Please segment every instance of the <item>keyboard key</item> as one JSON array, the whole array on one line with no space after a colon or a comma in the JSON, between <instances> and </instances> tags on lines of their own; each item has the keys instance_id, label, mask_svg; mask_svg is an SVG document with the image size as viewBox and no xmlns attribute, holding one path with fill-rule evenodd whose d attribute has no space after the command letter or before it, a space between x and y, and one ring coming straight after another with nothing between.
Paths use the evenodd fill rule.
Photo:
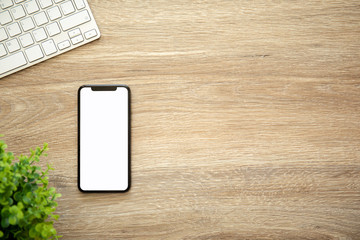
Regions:
<instances>
[{"instance_id":1,"label":"keyboard key","mask_svg":"<svg viewBox=\"0 0 360 240\"><path fill-rule=\"evenodd\" d=\"M27 1L24 5L25 5L25 8L28 14L31 14L35 12L39 11L39 8L36 2L36 0L29 0L31 1Z\"/></svg>"},{"instance_id":2,"label":"keyboard key","mask_svg":"<svg viewBox=\"0 0 360 240\"><path fill-rule=\"evenodd\" d=\"M84 40L82 36L83 35L78 35L80 36L77 36L71 39L73 45L75 45L83 41Z\"/></svg>"},{"instance_id":3,"label":"keyboard key","mask_svg":"<svg viewBox=\"0 0 360 240\"><path fill-rule=\"evenodd\" d=\"M79 28L75 29L74 29L68 32L69 37L72 38L81 34L81 32Z\"/></svg>"},{"instance_id":4,"label":"keyboard key","mask_svg":"<svg viewBox=\"0 0 360 240\"><path fill-rule=\"evenodd\" d=\"M52 5L53 4L51 0L39 0L39 2L42 9L43 7L43 9L48 7Z\"/></svg>"},{"instance_id":5,"label":"keyboard key","mask_svg":"<svg viewBox=\"0 0 360 240\"><path fill-rule=\"evenodd\" d=\"M30 62L31 62L35 61L44 57L44 56L41 49L39 45L35 45L35 46L29 48L25 50L25 53L29 61Z\"/></svg>"},{"instance_id":6,"label":"keyboard key","mask_svg":"<svg viewBox=\"0 0 360 240\"><path fill-rule=\"evenodd\" d=\"M60 24L63 30L65 31L72 28L87 22L90 21L90 15L89 15L87 10L84 10L75 14L60 20Z\"/></svg>"},{"instance_id":7,"label":"keyboard key","mask_svg":"<svg viewBox=\"0 0 360 240\"><path fill-rule=\"evenodd\" d=\"M19 39L21 43L21 44L23 47L27 47L33 44L34 42L32 37L30 33L27 33L19 37Z\"/></svg>"},{"instance_id":8,"label":"keyboard key","mask_svg":"<svg viewBox=\"0 0 360 240\"><path fill-rule=\"evenodd\" d=\"M22 27L24 32L25 32L34 28L35 28L35 25L31 17L28 17L20 21L20 23Z\"/></svg>"},{"instance_id":9,"label":"keyboard key","mask_svg":"<svg viewBox=\"0 0 360 240\"><path fill-rule=\"evenodd\" d=\"M82 0L74 0L75 4L77 8L77 9L81 9L85 7L84 1Z\"/></svg>"},{"instance_id":10,"label":"keyboard key","mask_svg":"<svg viewBox=\"0 0 360 240\"><path fill-rule=\"evenodd\" d=\"M60 33L61 31L57 23L58 22L54 22L46 26L47 31L50 37L54 36Z\"/></svg>"},{"instance_id":11,"label":"keyboard key","mask_svg":"<svg viewBox=\"0 0 360 240\"><path fill-rule=\"evenodd\" d=\"M20 6L17 6L13 8L10 10L15 20L19 19L25 16L25 12L22 6L23 5L18 5Z\"/></svg>"},{"instance_id":12,"label":"keyboard key","mask_svg":"<svg viewBox=\"0 0 360 240\"><path fill-rule=\"evenodd\" d=\"M34 14L34 19L37 25L40 26L46 23L48 23L48 19L45 13L46 12L41 12L39 13L35 15Z\"/></svg>"},{"instance_id":13,"label":"keyboard key","mask_svg":"<svg viewBox=\"0 0 360 240\"><path fill-rule=\"evenodd\" d=\"M12 1L13 0L0 0L0 5L2 9L6 9L7 8L14 5Z\"/></svg>"},{"instance_id":14,"label":"keyboard key","mask_svg":"<svg viewBox=\"0 0 360 240\"><path fill-rule=\"evenodd\" d=\"M70 47L70 42L67 40L64 41L59 43L58 46L59 50L62 50L66 48Z\"/></svg>"},{"instance_id":15,"label":"keyboard key","mask_svg":"<svg viewBox=\"0 0 360 240\"><path fill-rule=\"evenodd\" d=\"M45 28L40 28L33 31L33 33L34 37L37 42L41 41L47 38L47 35L44 29Z\"/></svg>"},{"instance_id":16,"label":"keyboard key","mask_svg":"<svg viewBox=\"0 0 360 240\"><path fill-rule=\"evenodd\" d=\"M58 3L63 1L65 0L54 0L55 3Z\"/></svg>"},{"instance_id":17,"label":"keyboard key","mask_svg":"<svg viewBox=\"0 0 360 240\"><path fill-rule=\"evenodd\" d=\"M4 45L0 43L0 57L2 57L6 55L7 53Z\"/></svg>"},{"instance_id":18,"label":"keyboard key","mask_svg":"<svg viewBox=\"0 0 360 240\"><path fill-rule=\"evenodd\" d=\"M9 52L11 53L16 51L20 49L20 46L17 39L16 38L11 40L7 42L6 41L6 45L7 47Z\"/></svg>"},{"instance_id":19,"label":"keyboard key","mask_svg":"<svg viewBox=\"0 0 360 240\"><path fill-rule=\"evenodd\" d=\"M2 41L8 38L8 36L5 30L5 28L0 28L0 41Z\"/></svg>"},{"instance_id":20,"label":"keyboard key","mask_svg":"<svg viewBox=\"0 0 360 240\"><path fill-rule=\"evenodd\" d=\"M85 35L84 33L86 39L89 39L94 37L97 36L97 31L94 29L86 32L85 31Z\"/></svg>"},{"instance_id":21,"label":"keyboard key","mask_svg":"<svg viewBox=\"0 0 360 240\"><path fill-rule=\"evenodd\" d=\"M0 74L2 74L20 67L25 65L27 62L22 52L19 52L14 54L0 60Z\"/></svg>"},{"instance_id":22,"label":"keyboard key","mask_svg":"<svg viewBox=\"0 0 360 240\"><path fill-rule=\"evenodd\" d=\"M0 24L3 25L4 25L11 22L12 20L11 16L10 15L9 11L3 11L5 12L1 12L0 15Z\"/></svg>"},{"instance_id":23,"label":"keyboard key","mask_svg":"<svg viewBox=\"0 0 360 240\"><path fill-rule=\"evenodd\" d=\"M52 21L57 19L61 17L62 16L58 7L59 6L54 6L56 7L51 8L48 10L47 10L50 20L52 20Z\"/></svg>"},{"instance_id":24,"label":"keyboard key","mask_svg":"<svg viewBox=\"0 0 360 240\"><path fill-rule=\"evenodd\" d=\"M15 0L15 3L20 3L26 0Z\"/></svg>"},{"instance_id":25,"label":"keyboard key","mask_svg":"<svg viewBox=\"0 0 360 240\"><path fill-rule=\"evenodd\" d=\"M21 33L21 30L17 22L14 22L16 23L11 23L13 24L9 25L6 27L10 36L12 37L17 35Z\"/></svg>"},{"instance_id":26,"label":"keyboard key","mask_svg":"<svg viewBox=\"0 0 360 240\"><path fill-rule=\"evenodd\" d=\"M67 15L74 12L75 10L73 5L71 1L66 1L66 2L60 5L64 15Z\"/></svg>"},{"instance_id":27,"label":"keyboard key","mask_svg":"<svg viewBox=\"0 0 360 240\"><path fill-rule=\"evenodd\" d=\"M57 50L54 42L51 38L50 40L48 40L42 43L42 46L44 50L46 55L50 55L56 52L57 52Z\"/></svg>"}]
</instances>

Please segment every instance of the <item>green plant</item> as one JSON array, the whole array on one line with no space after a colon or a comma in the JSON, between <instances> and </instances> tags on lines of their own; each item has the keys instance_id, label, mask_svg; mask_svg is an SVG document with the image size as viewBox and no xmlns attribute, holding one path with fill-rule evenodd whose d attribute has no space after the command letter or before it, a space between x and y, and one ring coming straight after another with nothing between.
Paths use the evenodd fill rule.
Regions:
<instances>
[{"instance_id":1,"label":"green plant","mask_svg":"<svg viewBox=\"0 0 360 240\"><path fill-rule=\"evenodd\" d=\"M18 157L19 161L13 163L14 157L12 152L5 152L7 146L4 141L0 140L0 207L1 217L0 239L58 239L59 237L53 225L53 220L57 220L59 216L54 214L57 205L56 198L62 195L57 193L55 187L48 187L48 172L53 169L48 165L46 171L41 171L41 167L35 165L39 160L41 155L45 156L49 146L45 143L42 149L38 147L34 150L30 149L32 155L28 156L22 155Z\"/></svg>"}]
</instances>

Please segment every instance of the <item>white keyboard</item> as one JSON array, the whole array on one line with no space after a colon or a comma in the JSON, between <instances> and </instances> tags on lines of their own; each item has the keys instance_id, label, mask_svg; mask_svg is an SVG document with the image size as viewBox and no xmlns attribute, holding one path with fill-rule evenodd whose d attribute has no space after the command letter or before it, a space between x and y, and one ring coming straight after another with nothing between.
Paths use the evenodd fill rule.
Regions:
<instances>
[{"instance_id":1,"label":"white keyboard","mask_svg":"<svg viewBox=\"0 0 360 240\"><path fill-rule=\"evenodd\" d=\"M48 59L85 44L100 37L100 33L96 23L86 0L0 0L0 78L4 77L8 75Z\"/></svg>"}]
</instances>

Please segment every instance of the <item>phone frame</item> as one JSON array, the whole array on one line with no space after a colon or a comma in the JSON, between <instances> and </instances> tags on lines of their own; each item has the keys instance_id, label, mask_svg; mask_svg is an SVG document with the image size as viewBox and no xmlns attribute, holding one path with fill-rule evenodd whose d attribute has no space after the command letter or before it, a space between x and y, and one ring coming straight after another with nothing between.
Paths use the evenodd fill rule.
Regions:
<instances>
[{"instance_id":1,"label":"phone frame","mask_svg":"<svg viewBox=\"0 0 360 240\"><path fill-rule=\"evenodd\" d=\"M77 121L78 121L77 125L78 129L78 168L77 185L79 190L84 193L106 193L104 192L111 193L127 192L130 190L131 184L131 92L130 88L126 85L119 84L119 85L104 84L98 85L94 85L90 84L92 85L83 85L79 87L78 92L78 112L77 110L78 116ZM113 90L108 90L117 87L123 87L127 89L128 93L128 187L124 190L85 190L81 189L80 184L80 102L81 100L80 95L81 89L85 88L88 87L92 88L96 88L100 89L94 91L111 91Z\"/></svg>"}]
</instances>

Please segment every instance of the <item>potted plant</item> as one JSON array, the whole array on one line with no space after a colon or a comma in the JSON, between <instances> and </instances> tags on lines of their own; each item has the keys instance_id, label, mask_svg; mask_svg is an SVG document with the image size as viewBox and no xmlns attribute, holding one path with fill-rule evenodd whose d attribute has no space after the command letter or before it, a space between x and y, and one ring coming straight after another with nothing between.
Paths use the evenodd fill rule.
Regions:
<instances>
[{"instance_id":1,"label":"potted plant","mask_svg":"<svg viewBox=\"0 0 360 240\"><path fill-rule=\"evenodd\" d=\"M49 187L48 172L54 169L48 164L46 170L42 172L41 167L36 165L39 161L42 155L46 156L46 152L48 149L46 142L42 148L37 147L35 150L30 149L30 156L26 156L22 155L18 157L18 161L14 161L15 158L12 152L6 152L7 146L4 141L0 140L0 217L1 221L0 230L0 239L58 239L59 237L53 225L54 221L58 219L58 215L53 214L56 209L57 205L56 199L61 196L54 187Z\"/></svg>"}]
</instances>

